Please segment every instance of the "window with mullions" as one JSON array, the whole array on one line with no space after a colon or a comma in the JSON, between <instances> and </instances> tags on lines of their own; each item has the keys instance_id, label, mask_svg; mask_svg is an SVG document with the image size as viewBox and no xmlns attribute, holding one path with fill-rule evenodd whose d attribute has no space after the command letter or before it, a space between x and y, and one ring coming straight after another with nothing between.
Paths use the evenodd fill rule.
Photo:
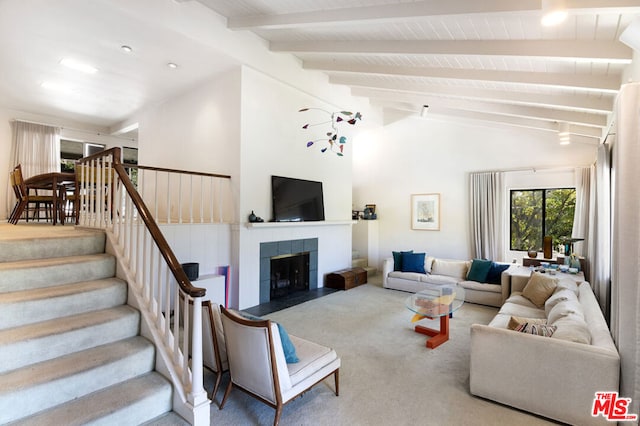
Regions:
<instances>
[{"instance_id":1,"label":"window with mullions","mask_svg":"<svg viewBox=\"0 0 640 426\"><path fill-rule=\"evenodd\" d=\"M61 139L60 144L60 150L61 172L73 172L75 168L75 162L81 158L103 151L105 149L105 145L85 142Z\"/></svg>"},{"instance_id":2,"label":"window with mullions","mask_svg":"<svg viewBox=\"0 0 640 426\"><path fill-rule=\"evenodd\" d=\"M516 251L527 251L531 249L542 251L543 236L551 236L555 244L571 236L575 209L576 195L575 188L555 188L553 189L518 190L510 190L510 249Z\"/></svg>"}]
</instances>

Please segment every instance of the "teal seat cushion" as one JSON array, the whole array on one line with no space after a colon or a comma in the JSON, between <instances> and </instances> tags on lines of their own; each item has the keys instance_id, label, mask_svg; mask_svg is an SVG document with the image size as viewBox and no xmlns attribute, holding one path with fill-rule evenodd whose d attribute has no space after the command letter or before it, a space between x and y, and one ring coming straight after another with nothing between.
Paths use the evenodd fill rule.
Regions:
<instances>
[{"instance_id":1,"label":"teal seat cushion","mask_svg":"<svg viewBox=\"0 0 640 426\"><path fill-rule=\"evenodd\" d=\"M482 283L486 283L486 280L493 263L491 260L473 259L471 267L467 276L468 280Z\"/></svg>"}]
</instances>

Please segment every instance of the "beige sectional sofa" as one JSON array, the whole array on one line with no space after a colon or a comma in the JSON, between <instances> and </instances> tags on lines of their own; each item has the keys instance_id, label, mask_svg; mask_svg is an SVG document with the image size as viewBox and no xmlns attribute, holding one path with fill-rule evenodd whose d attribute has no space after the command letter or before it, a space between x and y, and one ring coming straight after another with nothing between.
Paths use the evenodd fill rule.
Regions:
<instances>
[{"instance_id":1,"label":"beige sectional sofa","mask_svg":"<svg viewBox=\"0 0 640 426\"><path fill-rule=\"evenodd\" d=\"M426 256L424 268L426 273L394 271L394 257L386 258L383 263L383 287L415 293L425 289L427 284L458 284L465 289L465 302L474 303L498 307L502 306L510 292L510 276L507 271L501 273L500 284L490 284L467 280L467 275L472 262L464 260L440 259Z\"/></svg>"},{"instance_id":2,"label":"beige sectional sofa","mask_svg":"<svg viewBox=\"0 0 640 426\"><path fill-rule=\"evenodd\" d=\"M513 275L511 282L513 292L492 321L487 325L474 324L471 328L470 390L472 394L566 423L578 425L608 424L604 416L591 417L595 392L618 391L619 381L620 358L589 282L579 282L559 276L558 286L540 308L522 294L530 277ZM522 318L546 320L548 326L557 327L550 337L519 332L508 328L510 323L536 322Z\"/></svg>"}]
</instances>

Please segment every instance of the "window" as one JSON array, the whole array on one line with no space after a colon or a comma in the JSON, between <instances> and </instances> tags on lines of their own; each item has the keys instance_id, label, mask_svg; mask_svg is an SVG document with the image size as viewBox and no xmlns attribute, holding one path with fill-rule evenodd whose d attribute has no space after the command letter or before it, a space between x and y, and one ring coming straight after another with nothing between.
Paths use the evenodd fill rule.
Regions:
<instances>
[{"instance_id":1,"label":"window","mask_svg":"<svg viewBox=\"0 0 640 426\"><path fill-rule=\"evenodd\" d=\"M79 159L102 151L105 149L106 145L85 142L61 139L60 144L60 150L61 172L73 172L75 168L75 162Z\"/></svg>"},{"instance_id":2,"label":"window","mask_svg":"<svg viewBox=\"0 0 640 426\"><path fill-rule=\"evenodd\" d=\"M571 237L573 224L576 196L575 188L557 188L553 189L519 190L510 190L510 250L527 251L531 249L542 251L543 236L551 236L554 242L560 242L564 239Z\"/></svg>"}]
</instances>

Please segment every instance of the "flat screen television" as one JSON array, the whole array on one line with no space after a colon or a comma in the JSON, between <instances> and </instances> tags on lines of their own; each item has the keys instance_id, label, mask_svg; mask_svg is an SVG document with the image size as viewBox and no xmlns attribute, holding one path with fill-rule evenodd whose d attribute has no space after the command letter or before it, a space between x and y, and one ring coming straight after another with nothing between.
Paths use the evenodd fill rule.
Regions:
<instances>
[{"instance_id":1,"label":"flat screen television","mask_svg":"<svg viewBox=\"0 0 640 426\"><path fill-rule=\"evenodd\" d=\"M272 176L272 199L273 221L280 222L321 221L325 219L324 212L323 193L322 182L321 182L278 176Z\"/></svg>"}]
</instances>

